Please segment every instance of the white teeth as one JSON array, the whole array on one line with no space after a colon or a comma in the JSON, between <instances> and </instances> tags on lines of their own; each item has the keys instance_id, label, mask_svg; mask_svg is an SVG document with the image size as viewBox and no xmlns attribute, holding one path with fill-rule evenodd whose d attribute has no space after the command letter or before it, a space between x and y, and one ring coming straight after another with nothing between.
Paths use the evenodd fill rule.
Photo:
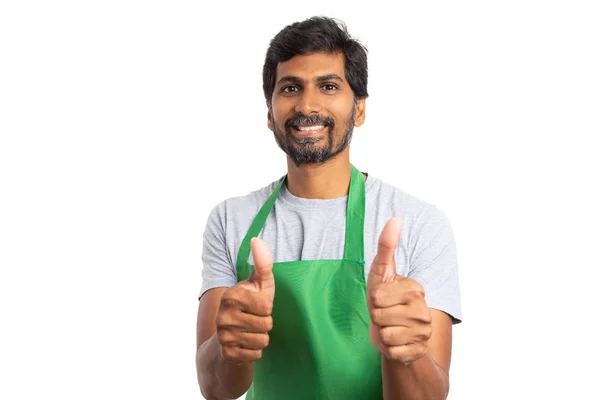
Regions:
<instances>
[{"instance_id":1,"label":"white teeth","mask_svg":"<svg viewBox=\"0 0 600 400\"><path fill-rule=\"evenodd\" d=\"M313 126L299 126L298 129L302 131L306 131L317 130L321 129L325 126L321 125L315 125Z\"/></svg>"}]
</instances>

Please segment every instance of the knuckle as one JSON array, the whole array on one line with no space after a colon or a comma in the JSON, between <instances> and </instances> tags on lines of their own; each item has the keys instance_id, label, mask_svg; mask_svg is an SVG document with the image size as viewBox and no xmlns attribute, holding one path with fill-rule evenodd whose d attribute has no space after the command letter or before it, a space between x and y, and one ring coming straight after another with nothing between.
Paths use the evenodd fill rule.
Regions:
<instances>
[{"instance_id":1,"label":"knuckle","mask_svg":"<svg viewBox=\"0 0 600 400\"><path fill-rule=\"evenodd\" d=\"M222 346L225 342L226 344L227 334L225 330L217 330L217 338L220 344L221 342Z\"/></svg>"},{"instance_id":2,"label":"knuckle","mask_svg":"<svg viewBox=\"0 0 600 400\"><path fill-rule=\"evenodd\" d=\"M425 341L429 340L432 334L432 327L429 325L427 325L427 326L423 328L422 335L421 335L423 340Z\"/></svg>"},{"instance_id":3,"label":"knuckle","mask_svg":"<svg viewBox=\"0 0 600 400\"><path fill-rule=\"evenodd\" d=\"M383 319L383 309L381 308L371 308L369 311L370 317L372 322L377 325L381 324Z\"/></svg>"},{"instance_id":4,"label":"knuckle","mask_svg":"<svg viewBox=\"0 0 600 400\"><path fill-rule=\"evenodd\" d=\"M226 297L224 296L222 297L220 307L225 309L229 309L233 308L235 309L240 308L241 303L237 296L231 296L231 295Z\"/></svg>"},{"instance_id":5,"label":"knuckle","mask_svg":"<svg viewBox=\"0 0 600 400\"><path fill-rule=\"evenodd\" d=\"M413 279L407 278L403 281L402 282L404 290L408 294L413 298L418 298L423 297L425 296L425 292L421 284Z\"/></svg>"},{"instance_id":6,"label":"knuckle","mask_svg":"<svg viewBox=\"0 0 600 400\"><path fill-rule=\"evenodd\" d=\"M217 313L215 317L215 323L217 330L221 330L229 328L233 326L234 324L234 315L232 315L230 311L222 311Z\"/></svg>"},{"instance_id":7,"label":"knuckle","mask_svg":"<svg viewBox=\"0 0 600 400\"><path fill-rule=\"evenodd\" d=\"M224 332L223 332L221 337L219 341L223 347L224 346L234 348L238 346L240 338L238 333L236 332L226 331Z\"/></svg>"},{"instance_id":8,"label":"knuckle","mask_svg":"<svg viewBox=\"0 0 600 400\"><path fill-rule=\"evenodd\" d=\"M234 288L235 287L231 287L227 289L226 289L221 296L219 303L221 305L228 299L232 297L232 292Z\"/></svg>"},{"instance_id":9,"label":"knuckle","mask_svg":"<svg viewBox=\"0 0 600 400\"><path fill-rule=\"evenodd\" d=\"M263 320L263 327L262 327L265 332L268 332L272 330L273 328L273 320L271 316L267 317L266 316Z\"/></svg>"},{"instance_id":10,"label":"knuckle","mask_svg":"<svg viewBox=\"0 0 600 400\"><path fill-rule=\"evenodd\" d=\"M408 294L409 294L410 299L414 302L418 302L424 299L424 293L420 291L416 290L410 290Z\"/></svg>"},{"instance_id":11,"label":"knuckle","mask_svg":"<svg viewBox=\"0 0 600 400\"><path fill-rule=\"evenodd\" d=\"M261 344L262 348L264 348L268 347L270 339L269 335L268 334L264 334L262 339L262 343Z\"/></svg>"},{"instance_id":12,"label":"knuckle","mask_svg":"<svg viewBox=\"0 0 600 400\"><path fill-rule=\"evenodd\" d=\"M368 300L373 306L377 306L376 299L376 291L374 290L368 294Z\"/></svg>"},{"instance_id":13,"label":"knuckle","mask_svg":"<svg viewBox=\"0 0 600 400\"><path fill-rule=\"evenodd\" d=\"M407 284L409 288L413 291L420 292L424 294L424 290L422 285L417 281L413 279L408 278L407 280Z\"/></svg>"},{"instance_id":14,"label":"knuckle","mask_svg":"<svg viewBox=\"0 0 600 400\"><path fill-rule=\"evenodd\" d=\"M215 317L215 324L217 328L218 331L219 329L219 328L225 325L225 317L224 313L220 312L219 311Z\"/></svg>"},{"instance_id":15,"label":"knuckle","mask_svg":"<svg viewBox=\"0 0 600 400\"><path fill-rule=\"evenodd\" d=\"M432 318L430 310L425 306L421 307L420 306L416 313L416 316L418 320L428 324L432 322Z\"/></svg>"},{"instance_id":16,"label":"knuckle","mask_svg":"<svg viewBox=\"0 0 600 400\"><path fill-rule=\"evenodd\" d=\"M261 331L262 332L267 332L269 327L268 325L268 321L267 317L261 317L257 322L257 327L256 325L257 330Z\"/></svg>"},{"instance_id":17,"label":"knuckle","mask_svg":"<svg viewBox=\"0 0 600 400\"><path fill-rule=\"evenodd\" d=\"M221 353L223 358L227 360L232 361L236 359L235 355L235 351L233 348L226 346L222 346Z\"/></svg>"},{"instance_id":18,"label":"knuckle","mask_svg":"<svg viewBox=\"0 0 600 400\"><path fill-rule=\"evenodd\" d=\"M377 308L369 307L368 310L369 315L371 323L377 324Z\"/></svg>"},{"instance_id":19,"label":"knuckle","mask_svg":"<svg viewBox=\"0 0 600 400\"><path fill-rule=\"evenodd\" d=\"M392 332L390 328L386 327L380 329L380 337L383 344L388 345L392 344L393 333Z\"/></svg>"},{"instance_id":20,"label":"knuckle","mask_svg":"<svg viewBox=\"0 0 600 400\"><path fill-rule=\"evenodd\" d=\"M376 286L370 295L372 304L376 307L381 307L382 301L385 297L385 288L381 285Z\"/></svg>"},{"instance_id":21,"label":"knuckle","mask_svg":"<svg viewBox=\"0 0 600 400\"><path fill-rule=\"evenodd\" d=\"M229 299L231 299L237 297L236 294L238 290L237 291L237 286L233 286L224 291L221 297L221 302L223 302Z\"/></svg>"},{"instance_id":22,"label":"knuckle","mask_svg":"<svg viewBox=\"0 0 600 400\"><path fill-rule=\"evenodd\" d=\"M407 365L411 364L414 361L420 357L420 353L418 348L413 344L409 345L406 345L393 347L391 351L393 359L401 362Z\"/></svg>"},{"instance_id":23,"label":"knuckle","mask_svg":"<svg viewBox=\"0 0 600 400\"><path fill-rule=\"evenodd\" d=\"M405 358L404 349L407 346L393 346L388 349L388 353L391 359L396 360L402 360Z\"/></svg>"},{"instance_id":24,"label":"knuckle","mask_svg":"<svg viewBox=\"0 0 600 400\"><path fill-rule=\"evenodd\" d=\"M273 307L273 303L271 300L267 299L265 299L265 300L262 304L262 311L263 311L265 315L271 315L272 313Z\"/></svg>"},{"instance_id":25,"label":"knuckle","mask_svg":"<svg viewBox=\"0 0 600 400\"><path fill-rule=\"evenodd\" d=\"M432 322L432 316L430 310L427 308L425 308L423 319L423 321L429 324Z\"/></svg>"}]
</instances>

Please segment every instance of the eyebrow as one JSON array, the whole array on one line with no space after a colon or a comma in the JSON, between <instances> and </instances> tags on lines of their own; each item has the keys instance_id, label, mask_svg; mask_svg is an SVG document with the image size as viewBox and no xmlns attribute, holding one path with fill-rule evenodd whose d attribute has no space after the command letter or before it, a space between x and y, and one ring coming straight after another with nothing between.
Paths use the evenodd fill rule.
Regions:
<instances>
[{"instance_id":1,"label":"eyebrow","mask_svg":"<svg viewBox=\"0 0 600 400\"><path fill-rule=\"evenodd\" d=\"M325 81L336 80L342 82L344 81L341 77L336 74L328 74L326 75L319 76L314 79L315 83L320 83ZM283 82L297 83L299 84L304 82L304 80L296 76L284 76L277 81L277 85L281 84Z\"/></svg>"}]
</instances>

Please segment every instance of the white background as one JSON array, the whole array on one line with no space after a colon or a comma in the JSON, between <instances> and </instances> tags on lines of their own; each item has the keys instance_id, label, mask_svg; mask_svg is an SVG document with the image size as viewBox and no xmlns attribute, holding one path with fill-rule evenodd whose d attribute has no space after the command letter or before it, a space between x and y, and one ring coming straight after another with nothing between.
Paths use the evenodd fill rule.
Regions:
<instances>
[{"instance_id":1,"label":"white background","mask_svg":"<svg viewBox=\"0 0 600 400\"><path fill-rule=\"evenodd\" d=\"M359 3L308 1L234 4L230 2L105 0L101 1L3 1L0 6L0 399L199 399L194 363L197 298L200 287L202 234L208 213L218 202L259 188L285 174L285 159L267 128L261 73L268 42L285 25L318 14L344 19L351 33L368 47L370 80L366 124L354 132L351 161L361 169L439 207L451 220L457 241L464 322L455 327L450 399L560 399L599 398L597 383L600 331L592 325L598 314L599 225L600 37L598 6L593 1L494 1L414 2L385 7L373 1Z\"/></svg>"}]
</instances>

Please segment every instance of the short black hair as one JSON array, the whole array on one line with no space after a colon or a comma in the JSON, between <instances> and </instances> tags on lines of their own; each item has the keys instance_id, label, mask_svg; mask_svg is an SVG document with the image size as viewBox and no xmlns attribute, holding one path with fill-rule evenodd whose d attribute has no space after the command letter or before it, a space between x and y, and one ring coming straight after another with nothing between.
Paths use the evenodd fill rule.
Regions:
<instances>
[{"instance_id":1,"label":"short black hair","mask_svg":"<svg viewBox=\"0 0 600 400\"><path fill-rule=\"evenodd\" d=\"M350 36L344 23L336 19L320 16L316 16L300 22L296 22L283 28L271 41L267 51L263 71L263 89L266 100L270 105L275 85L276 73L278 64L286 61L297 55L321 51L329 53L341 52L344 56L345 62L345 75L354 94L355 100L368 97L367 86L368 77L367 58L367 50L365 46Z\"/></svg>"}]
</instances>

